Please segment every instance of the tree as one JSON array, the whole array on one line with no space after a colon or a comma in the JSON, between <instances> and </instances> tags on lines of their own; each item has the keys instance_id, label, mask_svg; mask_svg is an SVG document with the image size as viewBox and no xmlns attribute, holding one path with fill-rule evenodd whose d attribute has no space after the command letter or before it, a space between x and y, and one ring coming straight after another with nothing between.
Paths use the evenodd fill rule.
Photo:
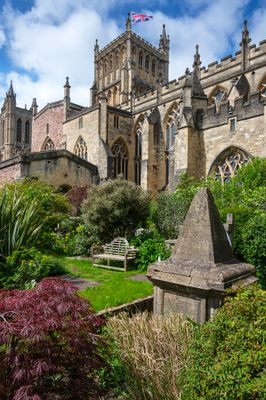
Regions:
<instances>
[{"instance_id":1,"label":"tree","mask_svg":"<svg viewBox=\"0 0 266 400\"><path fill-rule=\"evenodd\" d=\"M108 181L98 186L94 186L88 190L88 197L83 204L82 209L83 216L86 223L96 228L100 239L107 242L118 236L124 236L129 237L139 225L144 225L148 216L149 210L149 196L142 188L122 179L117 179Z\"/></svg>"},{"instance_id":2,"label":"tree","mask_svg":"<svg viewBox=\"0 0 266 400\"><path fill-rule=\"evenodd\" d=\"M102 320L95 316L86 301L75 295L75 288L71 285L58 279L47 278L42 280L35 289L22 291L14 290L0 290L0 398L8 400L75 400L82 400L86 398L97 398L98 389L95 377L95 371L101 366L101 359L97 351L97 344L99 340L97 333L102 324Z\"/></svg>"},{"instance_id":3,"label":"tree","mask_svg":"<svg viewBox=\"0 0 266 400\"><path fill-rule=\"evenodd\" d=\"M165 192L163 193L159 193L155 201L152 202L151 209L151 218L158 232L166 239L174 239L178 237L180 226L183 222L191 202L200 184L194 179L185 174L182 174L180 179L180 183L177 187L174 193Z\"/></svg>"}]
</instances>

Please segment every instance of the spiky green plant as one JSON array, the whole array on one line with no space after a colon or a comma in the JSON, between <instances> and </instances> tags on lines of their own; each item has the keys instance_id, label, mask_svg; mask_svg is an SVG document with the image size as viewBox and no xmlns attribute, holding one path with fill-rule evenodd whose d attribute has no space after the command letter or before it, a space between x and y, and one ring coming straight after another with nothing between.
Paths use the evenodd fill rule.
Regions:
<instances>
[{"instance_id":1,"label":"spiky green plant","mask_svg":"<svg viewBox=\"0 0 266 400\"><path fill-rule=\"evenodd\" d=\"M5 257L11 255L14 250L18 250L24 247L29 247L35 245L40 235L42 229L43 223L40 219L38 213L39 204L37 198L31 201L27 200L26 196L15 191L11 191L5 186L0 193L0 256Z\"/></svg>"}]
</instances>

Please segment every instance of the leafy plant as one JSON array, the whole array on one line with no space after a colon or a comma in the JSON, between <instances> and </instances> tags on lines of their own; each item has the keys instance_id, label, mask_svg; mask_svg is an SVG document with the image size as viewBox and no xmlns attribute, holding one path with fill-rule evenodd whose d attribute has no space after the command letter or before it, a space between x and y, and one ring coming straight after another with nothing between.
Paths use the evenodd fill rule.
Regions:
<instances>
[{"instance_id":1,"label":"leafy plant","mask_svg":"<svg viewBox=\"0 0 266 400\"><path fill-rule=\"evenodd\" d=\"M238 231L236 236L234 240L234 247L236 255L241 259L256 266L257 276L262 288L266 289L266 213L262 213L260 214L256 214L252 216L246 221L245 221L238 227Z\"/></svg>"},{"instance_id":2,"label":"leafy plant","mask_svg":"<svg viewBox=\"0 0 266 400\"><path fill-rule=\"evenodd\" d=\"M0 254L5 257L11 255L13 251L21 249L23 247L29 247L35 245L41 235L43 226L43 222L39 217L39 204L37 199L29 200L24 194L20 194L17 190L12 191L6 186L0 193Z\"/></svg>"},{"instance_id":3,"label":"leafy plant","mask_svg":"<svg viewBox=\"0 0 266 400\"><path fill-rule=\"evenodd\" d=\"M33 247L29 249L15 250L12 255L6 258L5 264L0 274L0 287L22 289L29 287L32 281L37 282L43 278L42 277L59 275L65 273L65 270L59 261L53 257L45 255L38 251Z\"/></svg>"},{"instance_id":4,"label":"leafy plant","mask_svg":"<svg viewBox=\"0 0 266 400\"><path fill-rule=\"evenodd\" d=\"M17 291L0 290L0 360L1 364L0 379L0 397L6 399L23 400L27 399L42 400L61 400L82 400L86 398L98 398L99 390L95 374L101 365L101 359L97 351L97 345L99 341L98 330L102 325L102 321L94 315L86 302L74 294L75 290L70 284L57 279L45 278L33 290Z\"/></svg>"},{"instance_id":5,"label":"leafy plant","mask_svg":"<svg viewBox=\"0 0 266 400\"><path fill-rule=\"evenodd\" d=\"M151 204L150 213L151 219L159 233L166 239L174 239L178 237L180 226L183 222L191 202L196 192L199 185L194 179L189 177L187 174L183 174L180 179L180 183L177 187L174 193L170 193L166 192L158 194L157 198Z\"/></svg>"},{"instance_id":6,"label":"leafy plant","mask_svg":"<svg viewBox=\"0 0 266 400\"><path fill-rule=\"evenodd\" d=\"M133 237L130 242L133 245L138 248L139 251L135 261L135 264L139 270L143 272L146 271L149 264L158 260L158 259L163 260L167 259L171 254L171 250L167 249L164 239L159 235L152 231Z\"/></svg>"},{"instance_id":7,"label":"leafy plant","mask_svg":"<svg viewBox=\"0 0 266 400\"><path fill-rule=\"evenodd\" d=\"M148 216L149 208L149 196L142 188L122 179L110 180L98 186L94 186L88 190L88 197L83 204L82 211L85 222L96 229L100 240L104 242L108 242L117 236L124 236L129 237L139 225L145 224Z\"/></svg>"},{"instance_id":8,"label":"leafy plant","mask_svg":"<svg viewBox=\"0 0 266 400\"><path fill-rule=\"evenodd\" d=\"M180 384L183 388L182 400L196 399L201 400L248 400L253 399L260 400L265 399L266 393L265 384L266 376L265 369L266 349L265 338L266 322L265 318L266 306L266 292L254 286L238 292L237 297L228 297L223 307L219 309L213 321L200 326L196 330L196 338L190 343L187 361L182 372Z\"/></svg>"},{"instance_id":9,"label":"leafy plant","mask_svg":"<svg viewBox=\"0 0 266 400\"><path fill-rule=\"evenodd\" d=\"M21 197L23 200L20 205L20 209L27 211L29 205L36 204L38 211L36 217L37 220L42 222L43 228L37 244L39 248L47 249L53 247L53 239L52 234L57 226L64 217L68 214L70 207L68 200L52 186L33 178L25 178L24 180L8 184L7 187L9 193L16 193L16 197Z\"/></svg>"}]
</instances>

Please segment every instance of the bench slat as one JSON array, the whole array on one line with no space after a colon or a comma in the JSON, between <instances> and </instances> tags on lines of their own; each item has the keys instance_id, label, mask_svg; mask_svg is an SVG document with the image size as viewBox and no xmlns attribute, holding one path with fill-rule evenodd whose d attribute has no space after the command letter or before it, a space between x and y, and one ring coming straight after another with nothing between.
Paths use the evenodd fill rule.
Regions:
<instances>
[{"instance_id":1,"label":"bench slat","mask_svg":"<svg viewBox=\"0 0 266 400\"><path fill-rule=\"evenodd\" d=\"M109 266L109 261L112 260L123 261L124 263L124 270L126 271L127 260L131 260L135 259L138 250L131 246L129 246L128 241L124 238L115 238L112 242L107 244L103 246L103 252L99 254L94 254L93 257L95 259L104 259L108 260L108 268L113 269L118 269L113 267ZM100 266L99 264L94 264L95 266L99 265Z\"/></svg>"}]
</instances>

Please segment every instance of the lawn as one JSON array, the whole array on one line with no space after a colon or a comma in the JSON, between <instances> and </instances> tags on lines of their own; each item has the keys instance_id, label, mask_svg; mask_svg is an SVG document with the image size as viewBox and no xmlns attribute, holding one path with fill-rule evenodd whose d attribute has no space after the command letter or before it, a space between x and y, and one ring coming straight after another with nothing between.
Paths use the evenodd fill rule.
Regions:
<instances>
[{"instance_id":1,"label":"lawn","mask_svg":"<svg viewBox=\"0 0 266 400\"><path fill-rule=\"evenodd\" d=\"M103 309L116 306L141 298L151 295L153 292L153 285L149 282L135 281L130 279L130 277L140 274L139 271L135 271L123 272L94 267L89 260L62 258L62 262L68 273L100 283L100 285L95 287L89 288L79 292L81 296L89 300L90 303L95 311L99 311Z\"/></svg>"}]
</instances>

